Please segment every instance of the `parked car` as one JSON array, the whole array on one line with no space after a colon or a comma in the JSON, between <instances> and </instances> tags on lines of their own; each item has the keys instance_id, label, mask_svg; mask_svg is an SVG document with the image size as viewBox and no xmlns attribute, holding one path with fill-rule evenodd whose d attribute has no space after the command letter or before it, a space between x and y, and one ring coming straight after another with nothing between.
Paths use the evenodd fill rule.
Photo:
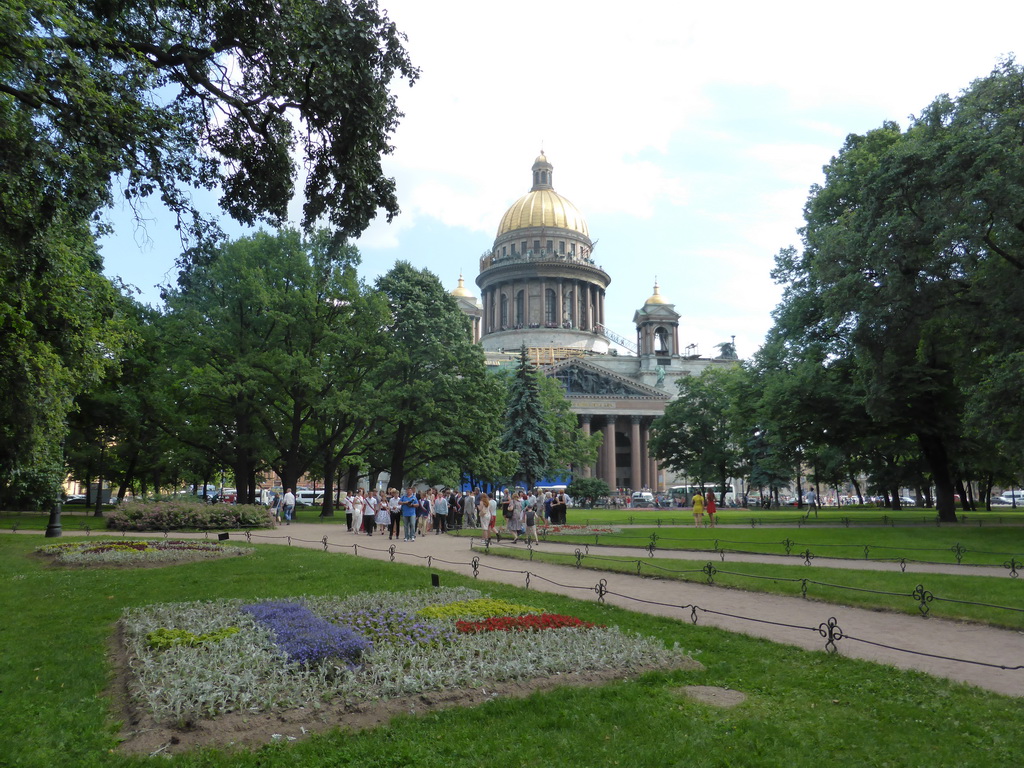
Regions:
<instances>
[{"instance_id":1,"label":"parked car","mask_svg":"<svg viewBox=\"0 0 1024 768\"><path fill-rule=\"evenodd\" d=\"M233 488L224 488L223 490L219 490L215 493L208 496L209 503L228 503L232 504L236 502L237 496L237 490Z\"/></svg>"},{"instance_id":2,"label":"parked car","mask_svg":"<svg viewBox=\"0 0 1024 768\"><path fill-rule=\"evenodd\" d=\"M86 496L83 494L74 494L69 496L61 503L64 505L74 505L79 504L84 505L86 502Z\"/></svg>"}]
</instances>

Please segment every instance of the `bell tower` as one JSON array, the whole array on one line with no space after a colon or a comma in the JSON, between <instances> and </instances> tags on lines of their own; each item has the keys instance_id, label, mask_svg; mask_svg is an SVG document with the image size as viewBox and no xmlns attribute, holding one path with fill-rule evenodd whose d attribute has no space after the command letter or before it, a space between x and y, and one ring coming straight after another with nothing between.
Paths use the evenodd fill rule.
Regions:
<instances>
[{"instance_id":1,"label":"bell tower","mask_svg":"<svg viewBox=\"0 0 1024 768\"><path fill-rule=\"evenodd\" d=\"M658 367L667 367L680 360L679 335L679 315L672 304L660 294L659 286L656 280L654 287L654 292L646 301L643 307L636 311L633 320L637 330L637 346L642 370L647 371L654 370Z\"/></svg>"}]
</instances>

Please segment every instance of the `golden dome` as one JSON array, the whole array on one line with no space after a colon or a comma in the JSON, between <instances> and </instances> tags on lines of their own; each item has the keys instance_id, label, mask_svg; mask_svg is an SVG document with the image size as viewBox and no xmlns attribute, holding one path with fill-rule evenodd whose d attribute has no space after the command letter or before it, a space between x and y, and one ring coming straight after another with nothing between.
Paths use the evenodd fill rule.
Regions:
<instances>
[{"instance_id":1,"label":"golden dome","mask_svg":"<svg viewBox=\"0 0 1024 768\"><path fill-rule=\"evenodd\" d=\"M502 217L497 233L498 237L515 230L539 227L549 227L573 230L589 238L589 231L582 213L574 204L551 189L543 189L529 192L513 204Z\"/></svg>"},{"instance_id":2,"label":"golden dome","mask_svg":"<svg viewBox=\"0 0 1024 768\"><path fill-rule=\"evenodd\" d=\"M656 280L654 287L654 293L646 300L645 305L665 305L671 303L659 293L659 286Z\"/></svg>"},{"instance_id":3,"label":"golden dome","mask_svg":"<svg viewBox=\"0 0 1024 768\"><path fill-rule=\"evenodd\" d=\"M589 239L588 227L580 210L571 202L554 191L552 184L552 166L543 152L535 159L532 169L533 179L532 190L515 202L502 217L497 233L497 237L516 230L532 228L558 228L571 230L581 234Z\"/></svg>"},{"instance_id":4,"label":"golden dome","mask_svg":"<svg viewBox=\"0 0 1024 768\"><path fill-rule=\"evenodd\" d=\"M463 297L473 299L476 297L465 287L463 275L460 274L457 287L450 294L456 297Z\"/></svg>"}]
</instances>

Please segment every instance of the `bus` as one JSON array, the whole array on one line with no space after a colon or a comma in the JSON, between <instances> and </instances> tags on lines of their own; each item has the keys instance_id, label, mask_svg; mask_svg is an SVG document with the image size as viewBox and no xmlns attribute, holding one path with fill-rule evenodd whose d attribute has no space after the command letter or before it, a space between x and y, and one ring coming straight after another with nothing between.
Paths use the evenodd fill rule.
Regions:
<instances>
[{"instance_id":1,"label":"bus","mask_svg":"<svg viewBox=\"0 0 1024 768\"><path fill-rule=\"evenodd\" d=\"M701 492L701 486L696 484L670 486L669 493L673 506L688 506L694 494ZM709 490L714 491L717 500L720 505L733 505L736 501L733 484L721 486L706 484L702 487L705 494Z\"/></svg>"}]
</instances>

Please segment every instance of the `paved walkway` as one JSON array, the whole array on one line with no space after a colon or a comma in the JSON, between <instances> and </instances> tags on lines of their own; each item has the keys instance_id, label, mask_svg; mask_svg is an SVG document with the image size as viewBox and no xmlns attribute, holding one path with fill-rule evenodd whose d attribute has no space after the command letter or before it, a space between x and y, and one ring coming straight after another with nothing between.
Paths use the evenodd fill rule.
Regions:
<instances>
[{"instance_id":1,"label":"paved walkway","mask_svg":"<svg viewBox=\"0 0 1024 768\"><path fill-rule=\"evenodd\" d=\"M833 638L839 654L942 676L1011 696L1024 696L1024 632L953 621L839 606L810 600L695 584L506 558L473 551L468 538L429 534L409 543L347 532L339 526L310 523L296 523L253 535L253 542L288 544L322 549L371 559L429 566L434 571L449 571L472 576L476 557L478 578L583 599L598 600L598 584L604 579L606 603L628 609L690 621L694 615L699 623L813 650L824 650L831 618L841 632ZM915 572L981 574L977 566L914 566ZM891 570L899 564L828 560L831 567L872 567ZM644 550L601 548L601 554L647 558ZM658 550L657 559L689 557L705 564L708 556ZM539 552L573 552L578 546L541 542ZM800 564L800 558L765 557L754 561ZM988 575L1008 578L1006 569L990 568ZM497 546L523 548L519 545L503 543ZM680 644L686 648L686 637L680 637ZM739 556L726 555L727 562Z\"/></svg>"}]
</instances>

